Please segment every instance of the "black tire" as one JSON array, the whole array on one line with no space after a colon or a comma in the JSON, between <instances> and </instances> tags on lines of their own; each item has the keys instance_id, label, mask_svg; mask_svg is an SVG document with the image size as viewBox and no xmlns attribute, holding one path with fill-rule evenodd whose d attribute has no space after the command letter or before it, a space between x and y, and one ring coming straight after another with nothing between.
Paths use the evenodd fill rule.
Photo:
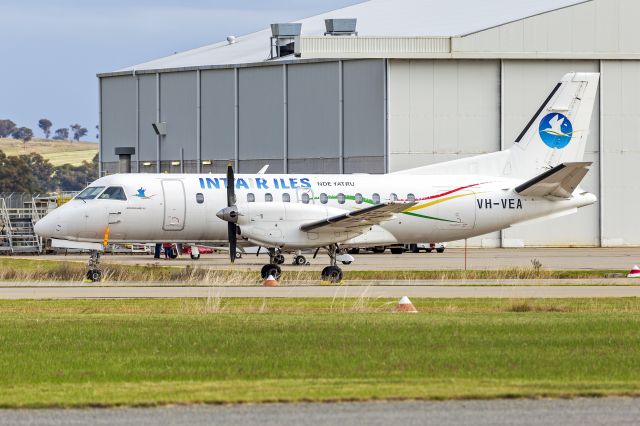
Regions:
<instances>
[{"instance_id":1,"label":"black tire","mask_svg":"<svg viewBox=\"0 0 640 426\"><path fill-rule=\"evenodd\" d=\"M385 247L375 246L377 247L373 247L372 250L373 252L379 254L384 253L386 248Z\"/></svg>"},{"instance_id":2,"label":"black tire","mask_svg":"<svg viewBox=\"0 0 640 426\"><path fill-rule=\"evenodd\" d=\"M419 253L419 249L417 244L410 244L409 249L412 253Z\"/></svg>"},{"instance_id":3,"label":"black tire","mask_svg":"<svg viewBox=\"0 0 640 426\"><path fill-rule=\"evenodd\" d=\"M102 273L100 270L96 269L92 269L87 272L86 276L87 280L91 281L92 282L99 282L101 281Z\"/></svg>"},{"instance_id":4,"label":"black tire","mask_svg":"<svg viewBox=\"0 0 640 426\"><path fill-rule=\"evenodd\" d=\"M176 259L178 256L177 252L176 250L172 250L170 254L170 258L172 259Z\"/></svg>"},{"instance_id":5,"label":"black tire","mask_svg":"<svg viewBox=\"0 0 640 426\"><path fill-rule=\"evenodd\" d=\"M443 248L437 248L436 251L438 253L443 253L445 250L444 246Z\"/></svg>"},{"instance_id":6,"label":"black tire","mask_svg":"<svg viewBox=\"0 0 640 426\"><path fill-rule=\"evenodd\" d=\"M261 275L262 279L266 279L271 275L277 280L279 280L281 276L281 269L278 265L274 264L267 264L262 267L261 271Z\"/></svg>"},{"instance_id":7,"label":"black tire","mask_svg":"<svg viewBox=\"0 0 640 426\"><path fill-rule=\"evenodd\" d=\"M285 258L284 255L280 254L277 254L274 258L274 263L279 265L284 263L285 262Z\"/></svg>"},{"instance_id":8,"label":"black tire","mask_svg":"<svg viewBox=\"0 0 640 426\"><path fill-rule=\"evenodd\" d=\"M196 260L200 259L200 254L196 254L198 255L191 254L190 256L192 260Z\"/></svg>"},{"instance_id":9,"label":"black tire","mask_svg":"<svg viewBox=\"0 0 640 426\"><path fill-rule=\"evenodd\" d=\"M358 248L351 248L346 251L350 254L358 254L360 253L360 249Z\"/></svg>"},{"instance_id":10,"label":"black tire","mask_svg":"<svg viewBox=\"0 0 640 426\"><path fill-rule=\"evenodd\" d=\"M392 254L402 254L404 251L405 250L401 247L391 247L390 250Z\"/></svg>"},{"instance_id":11,"label":"black tire","mask_svg":"<svg viewBox=\"0 0 640 426\"><path fill-rule=\"evenodd\" d=\"M294 258L294 264L301 266L305 265L306 263L306 259L304 256L300 255Z\"/></svg>"},{"instance_id":12,"label":"black tire","mask_svg":"<svg viewBox=\"0 0 640 426\"><path fill-rule=\"evenodd\" d=\"M349 265L353 262L351 261L342 261L342 264L347 265Z\"/></svg>"},{"instance_id":13,"label":"black tire","mask_svg":"<svg viewBox=\"0 0 640 426\"><path fill-rule=\"evenodd\" d=\"M322 272L322 281L328 281L334 283L338 283L342 280L343 276L343 272L339 267L335 266L329 266L324 268Z\"/></svg>"}]
</instances>

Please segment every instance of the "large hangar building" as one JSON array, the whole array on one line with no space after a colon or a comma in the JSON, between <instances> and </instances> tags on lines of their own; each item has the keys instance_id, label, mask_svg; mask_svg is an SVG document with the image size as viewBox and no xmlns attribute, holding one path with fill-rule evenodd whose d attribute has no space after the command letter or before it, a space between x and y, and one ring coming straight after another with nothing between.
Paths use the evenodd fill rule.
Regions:
<instances>
[{"instance_id":1,"label":"large hangar building","mask_svg":"<svg viewBox=\"0 0 640 426\"><path fill-rule=\"evenodd\" d=\"M525 225L476 238L469 243L480 246L607 246L640 245L640 199L640 24L640 2L633 0L372 0L295 22L302 25L283 25L100 75L101 173L131 172L221 172L231 159L241 173L257 172L266 163L271 173L384 173L508 148L559 79L568 71L600 71L601 84L585 159L594 163L583 187L597 195L600 201L574 215L539 224Z\"/></svg>"}]
</instances>

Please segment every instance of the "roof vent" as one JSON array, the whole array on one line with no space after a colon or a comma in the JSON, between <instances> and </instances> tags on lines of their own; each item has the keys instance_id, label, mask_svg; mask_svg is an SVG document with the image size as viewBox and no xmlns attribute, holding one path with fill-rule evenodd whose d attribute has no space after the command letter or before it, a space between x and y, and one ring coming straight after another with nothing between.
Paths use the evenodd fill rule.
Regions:
<instances>
[{"instance_id":1,"label":"roof vent","mask_svg":"<svg viewBox=\"0 0 640 426\"><path fill-rule=\"evenodd\" d=\"M227 39L228 44L234 44L236 41L236 37L232 35L228 35L230 36L227 36L226 41Z\"/></svg>"},{"instance_id":2,"label":"roof vent","mask_svg":"<svg viewBox=\"0 0 640 426\"><path fill-rule=\"evenodd\" d=\"M325 19L325 23L326 31L323 35L331 35L335 36L348 35L358 35L356 28L357 19L353 18L354 19Z\"/></svg>"},{"instance_id":3,"label":"roof vent","mask_svg":"<svg viewBox=\"0 0 640 426\"><path fill-rule=\"evenodd\" d=\"M290 55L294 53L295 38L301 35L301 23L275 23L271 25L272 35L270 39L271 40L270 59L286 56Z\"/></svg>"}]
</instances>

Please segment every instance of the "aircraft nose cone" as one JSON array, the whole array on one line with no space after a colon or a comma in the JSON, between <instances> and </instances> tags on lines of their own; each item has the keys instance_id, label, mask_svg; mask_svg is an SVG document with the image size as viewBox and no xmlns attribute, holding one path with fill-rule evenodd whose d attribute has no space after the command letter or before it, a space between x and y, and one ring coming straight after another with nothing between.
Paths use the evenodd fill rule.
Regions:
<instances>
[{"instance_id":1,"label":"aircraft nose cone","mask_svg":"<svg viewBox=\"0 0 640 426\"><path fill-rule=\"evenodd\" d=\"M53 229L52 222L49 217L44 217L36 222L34 226L34 230L37 235L44 238L48 238L52 237L53 233Z\"/></svg>"},{"instance_id":2,"label":"aircraft nose cone","mask_svg":"<svg viewBox=\"0 0 640 426\"><path fill-rule=\"evenodd\" d=\"M216 216L221 219L228 222L235 223L237 222L238 218L238 211L236 206L230 206L232 207L227 207L222 209L216 213Z\"/></svg>"}]
</instances>

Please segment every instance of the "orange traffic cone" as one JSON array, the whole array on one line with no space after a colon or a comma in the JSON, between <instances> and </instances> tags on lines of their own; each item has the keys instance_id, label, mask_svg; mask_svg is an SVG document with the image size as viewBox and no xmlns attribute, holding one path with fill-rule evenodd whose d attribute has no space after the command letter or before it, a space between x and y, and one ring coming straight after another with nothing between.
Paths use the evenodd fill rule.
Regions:
<instances>
[{"instance_id":1,"label":"orange traffic cone","mask_svg":"<svg viewBox=\"0 0 640 426\"><path fill-rule=\"evenodd\" d=\"M279 282L272 276L274 275L270 275L264 280L263 285L264 286L275 287L279 285Z\"/></svg>"},{"instance_id":2,"label":"orange traffic cone","mask_svg":"<svg viewBox=\"0 0 640 426\"><path fill-rule=\"evenodd\" d=\"M637 266L639 265L634 265L631 270L627 276L627 277L632 278L640 278L640 268Z\"/></svg>"},{"instance_id":3,"label":"orange traffic cone","mask_svg":"<svg viewBox=\"0 0 640 426\"><path fill-rule=\"evenodd\" d=\"M396 307L396 312L398 312L417 313L418 311L407 296L403 296Z\"/></svg>"}]
</instances>

